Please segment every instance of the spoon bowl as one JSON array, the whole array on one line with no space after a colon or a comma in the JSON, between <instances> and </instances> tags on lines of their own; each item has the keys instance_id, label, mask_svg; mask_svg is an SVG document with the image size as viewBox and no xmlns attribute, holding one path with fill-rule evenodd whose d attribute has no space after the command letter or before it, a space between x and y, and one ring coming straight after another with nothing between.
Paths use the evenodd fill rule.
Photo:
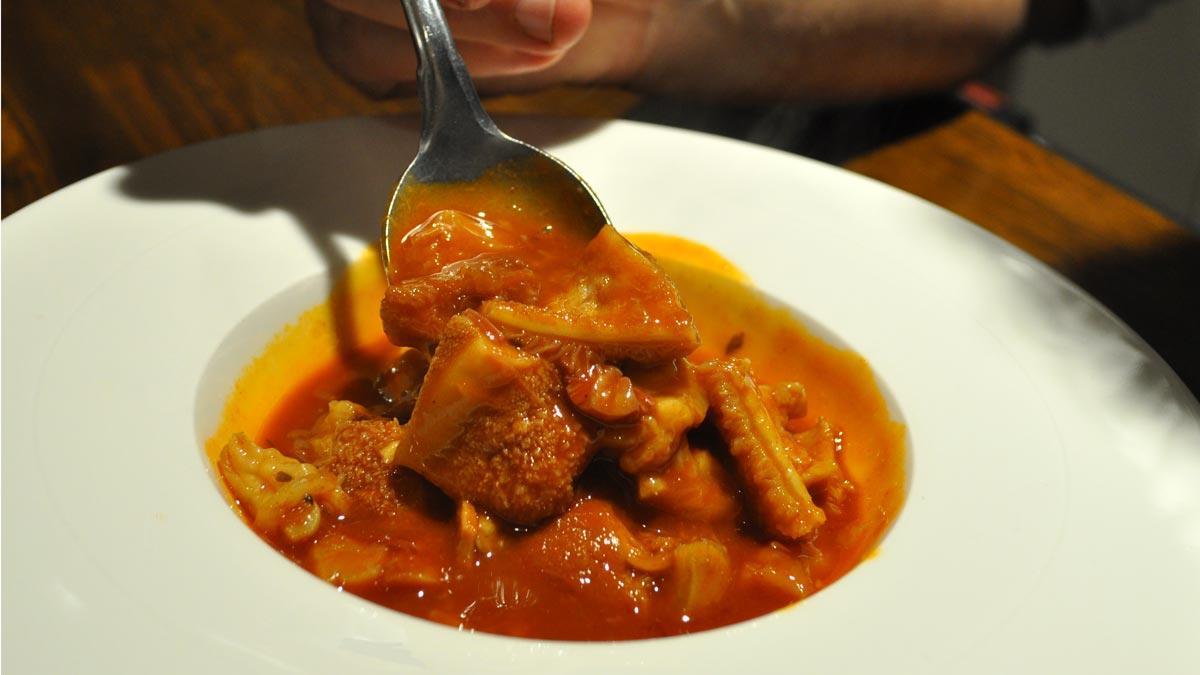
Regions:
<instances>
[{"instance_id":1,"label":"spoon bowl","mask_svg":"<svg viewBox=\"0 0 1200 675\"><path fill-rule=\"evenodd\" d=\"M544 218L548 226L579 228L584 235L593 235L609 222L607 214L589 186L569 167L540 149L504 134L484 109L462 59L455 46L438 0L402 0L418 60L417 82L422 109L422 130L418 153L401 178L393 194L383 226L381 250L385 270L392 278L392 248L410 229L422 223L426 215L418 195L429 186L452 186L452 191L440 190L439 195L454 194L454 199L438 206L476 214L480 213L471 202L473 195L512 193L512 209Z\"/></svg>"}]
</instances>

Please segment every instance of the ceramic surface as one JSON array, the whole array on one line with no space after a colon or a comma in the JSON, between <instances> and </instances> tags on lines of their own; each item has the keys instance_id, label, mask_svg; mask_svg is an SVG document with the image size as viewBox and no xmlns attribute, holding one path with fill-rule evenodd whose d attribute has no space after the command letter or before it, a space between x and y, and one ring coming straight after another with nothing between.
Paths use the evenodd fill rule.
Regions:
<instances>
[{"instance_id":1,"label":"ceramic surface","mask_svg":"<svg viewBox=\"0 0 1200 675\"><path fill-rule=\"evenodd\" d=\"M391 186L415 151L415 126L404 122L358 119L265 131L193 147L99 174L25 208L3 223L3 665L14 672L268 672L561 673L799 671L830 673L1187 672L1194 668L1200 621L1200 405L1152 351L1094 301L1028 256L944 210L862 177L783 153L688 132L630 123L509 120L505 130L548 148L586 176L622 230L679 233L717 248L765 289L834 333L868 359L910 427L912 466L908 502L877 555L826 590L786 610L729 628L678 638L611 644L540 642L461 632L396 613L334 589L278 556L230 512L200 448L238 371L275 331L321 297L334 276L375 237Z\"/></svg>"}]
</instances>

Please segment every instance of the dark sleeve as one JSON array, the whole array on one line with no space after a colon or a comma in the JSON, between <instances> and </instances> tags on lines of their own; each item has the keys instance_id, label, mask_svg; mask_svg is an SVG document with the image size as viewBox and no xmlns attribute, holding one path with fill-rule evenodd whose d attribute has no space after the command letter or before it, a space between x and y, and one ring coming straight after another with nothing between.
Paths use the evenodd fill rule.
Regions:
<instances>
[{"instance_id":1,"label":"dark sleeve","mask_svg":"<svg viewBox=\"0 0 1200 675\"><path fill-rule=\"evenodd\" d=\"M1026 36L1030 41L1045 45L1061 44L1084 36L1103 36L1144 16L1154 6L1167 0L1029 0L1026 19Z\"/></svg>"},{"instance_id":2,"label":"dark sleeve","mask_svg":"<svg viewBox=\"0 0 1200 675\"><path fill-rule=\"evenodd\" d=\"M1126 24L1141 18L1155 5L1162 4L1164 0L1086 0L1089 7L1087 32L1092 35L1104 35Z\"/></svg>"}]
</instances>

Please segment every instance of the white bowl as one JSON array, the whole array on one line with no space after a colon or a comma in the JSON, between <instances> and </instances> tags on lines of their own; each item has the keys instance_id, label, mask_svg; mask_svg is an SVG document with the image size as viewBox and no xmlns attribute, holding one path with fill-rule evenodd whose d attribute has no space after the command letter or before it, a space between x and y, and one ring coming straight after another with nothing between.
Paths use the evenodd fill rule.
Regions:
<instances>
[{"instance_id":1,"label":"white bowl","mask_svg":"<svg viewBox=\"0 0 1200 675\"><path fill-rule=\"evenodd\" d=\"M513 120L501 126L560 155L590 181L621 228L683 234L721 251L766 290L827 327L865 356L898 403L911 433L913 468L907 505L877 555L825 590L788 609L731 627L683 637L619 643L541 642L461 632L394 612L338 591L285 560L236 519L220 496L201 448L236 373L276 329L323 296L329 280L375 236L390 187L416 149L410 122L356 119L253 133L190 148L96 175L7 218L3 228L3 665L15 672L655 672L807 669L816 672L1188 672L1194 667L1200 603L1200 405L1149 348L1094 301L1031 258L952 214L870 180L787 154L688 132L630 123Z\"/></svg>"}]
</instances>

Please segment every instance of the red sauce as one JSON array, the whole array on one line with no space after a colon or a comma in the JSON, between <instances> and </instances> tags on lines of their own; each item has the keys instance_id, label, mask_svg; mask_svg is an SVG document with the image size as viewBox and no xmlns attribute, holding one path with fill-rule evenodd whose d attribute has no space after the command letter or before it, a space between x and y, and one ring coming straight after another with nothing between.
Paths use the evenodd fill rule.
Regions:
<instances>
[{"instance_id":1,"label":"red sauce","mask_svg":"<svg viewBox=\"0 0 1200 675\"><path fill-rule=\"evenodd\" d=\"M893 421L867 364L854 353L828 345L811 334L794 317L743 283L702 267L666 258L671 240L655 239L661 262L675 280L704 340L693 361L723 354L732 342L739 355L749 357L763 382L801 381L808 389L810 410L802 425L823 416L834 421L841 434L840 461L857 488L843 510L834 512L812 540L785 546L789 554L805 561L810 579L802 581L807 595L829 585L869 556L901 507L904 487L904 430ZM446 581L426 588L373 586L353 590L365 598L403 612L453 626L509 635L574 640L630 639L694 632L734 623L776 610L794 602L794 596L740 580L736 571L769 543L746 515L717 526L715 533L729 553L736 578L721 607L696 618L665 611L632 613L625 608L597 607L580 598L579 587L543 573L546 562L519 544L531 536L518 528L509 530L517 543L466 570L455 563L456 524L453 504L430 485L410 475L405 485L421 495L409 518L400 521L353 514L332 527L368 541L408 542L436 566L449 570ZM390 347L380 342L351 359L335 359L305 380L291 384L256 441L290 452L289 433L310 427L333 399L348 399L370 406L380 403L372 382ZM645 508L634 497L631 484L611 463L599 460L579 480L581 497L611 504L629 530L686 538L697 524ZM303 548L273 540L274 545L298 563L307 566ZM695 446L719 446L719 440L692 433ZM651 592L666 592L656 585Z\"/></svg>"},{"instance_id":2,"label":"red sauce","mask_svg":"<svg viewBox=\"0 0 1200 675\"><path fill-rule=\"evenodd\" d=\"M390 478L399 510L387 516L357 503L340 517L322 519L320 535L326 542L341 534L387 552L390 574L345 589L382 605L446 625L507 635L570 640L620 640L673 635L720 627L777 610L827 586L869 557L902 505L905 482L904 428L893 420L868 365L860 356L817 340L792 314L755 291L733 267L704 247L672 237L649 236L634 240L659 259L694 318L702 344L688 359L695 363L732 354L750 359L759 383L801 382L807 388L807 416L788 422L796 433L827 418L837 432L837 464L854 489L835 498L816 490L812 497L828 518L815 534L788 544L773 543L746 505L725 517L703 523L650 508L637 499L635 483L609 459L596 457L576 482L578 502L567 514L537 527L516 527L497 521L503 546L465 561L458 550L459 524L453 501L409 469L396 469ZM486 236L429 243L411 251L393 249L393 283L439 271L446 260L520 249L546 289L558 292L579 262L588 238L560 226L565 214L522 212L519 185L508 191L480 195L435 189L412 198L411 222L422 222L433 210L425 205L459 209L505 223L507 229ZM309 356L292 381L270 381L278 402L255 423L254 410L264 395L239 408L238 397L254 398L239 389L231 399L221 431L247 429L258 444L292 454L294 432L310 428L333 400L350 400L372 409L382 406L373 381L396 351L378 334L355 345L341 345L316 366ZM729 585L720 602L690 616L669 600L682 586L677 574L645 572L629 578L609 574L606 559L613 542L613 513L623 530L644 542L661 536L685 543L701 537L718 541L729 557ZM687 434L691 447L708 450L729 477L738 475L715 427L708 422ZM293 544L281 536L260 532L280 552L319 576L308 541ZM379 291L342 296L361 327L363 313L379 306ZM638 293L625 277L614 275L613 297ZM740 505L746 488L730 478L727 485ZM294 358L304 350L293 345L283 352ZM635 591L645 602L624 602ZM220 445L209 444L214 461Z\"/></svg>"}]
</instances>

